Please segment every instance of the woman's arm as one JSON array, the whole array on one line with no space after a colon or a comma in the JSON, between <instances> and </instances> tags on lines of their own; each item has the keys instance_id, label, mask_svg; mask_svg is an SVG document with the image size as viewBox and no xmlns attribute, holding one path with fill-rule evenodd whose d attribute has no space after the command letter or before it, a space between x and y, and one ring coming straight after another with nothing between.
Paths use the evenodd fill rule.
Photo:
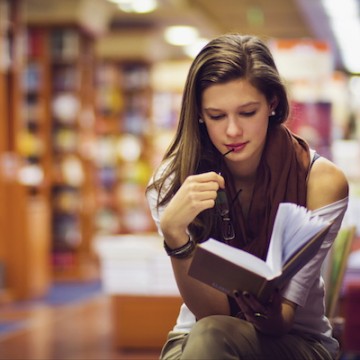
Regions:
<instances>
[{"instance_id":1,"label":"woman's arm","mask_svg":"<svg viewBox=\"0 0 360 360\"><path fill-rule=\"evenodd\" d=\"M307 189L307 208L311 210L315 210L336 202L347 197L349 189L347 180L343 172L334 164L325 158L321 157L315 161L309 175Z\"/></svg>"},{"instance_id":2,"label":"woman's arm","mask_svg":"<svg viewBox=\"0 0 360 360\"><path fill-rule=\"evenodd\" d=\"M148 195L148 199L153 217L167 245L171 249L175 249L180 247L187 243L189 236L187 230L189 225L199 213L207 209L214 207L218 189L224 186L224 179L219 175L213 172L202 174L189 176L168 204L157 212L155 208L157 195L152 189ZM171 260L176 282L184 302L197 319L215 314L229 314L230 310L226 296L220 292L188 276L188 271L191 261L191 257L184 259L179 259L171 257Z\"/></svg>"}]
</instances>

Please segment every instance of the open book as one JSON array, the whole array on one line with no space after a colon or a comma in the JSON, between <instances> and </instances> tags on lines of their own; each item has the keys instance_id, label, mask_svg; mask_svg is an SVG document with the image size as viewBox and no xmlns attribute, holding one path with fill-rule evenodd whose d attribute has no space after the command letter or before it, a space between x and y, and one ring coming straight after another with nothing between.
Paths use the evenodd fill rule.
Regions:
<instances>
[{"instance_id":1,"label":"open book","mask_svg":"<svg viewBox=\"0 0 360 360\"><path fill-rule=\"evenodd\" d=\"M197 246L189 271L189 275L231 296L235 290L242 291L247 291L258 297L260 301L267 302L275 288L281 289L308 261L316 255L329 229L331 224L314 215L307 209L298 205L290 203L281 203L276 216L266 261L246 252L210 238Z\"/></svg>"}]
</instances>

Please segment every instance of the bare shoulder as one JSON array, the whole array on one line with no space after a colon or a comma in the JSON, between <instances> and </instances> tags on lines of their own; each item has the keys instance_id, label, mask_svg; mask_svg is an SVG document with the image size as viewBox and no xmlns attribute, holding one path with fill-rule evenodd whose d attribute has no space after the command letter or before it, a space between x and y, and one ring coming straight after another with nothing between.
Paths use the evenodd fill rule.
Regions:
<instances>
[{"instance_id":1,"label":"bare shoulder","mask_svg":"<svg viewBox=\"0 0 360 360\"><path fill-rule=\"evenodd\" d=\"M309 175L307 189L307 207L310 209L316 209L335 202L348 196L348 182L342 170L333 163L324 157L321 157L315 161Z\"/></svg>"}]
</instances>

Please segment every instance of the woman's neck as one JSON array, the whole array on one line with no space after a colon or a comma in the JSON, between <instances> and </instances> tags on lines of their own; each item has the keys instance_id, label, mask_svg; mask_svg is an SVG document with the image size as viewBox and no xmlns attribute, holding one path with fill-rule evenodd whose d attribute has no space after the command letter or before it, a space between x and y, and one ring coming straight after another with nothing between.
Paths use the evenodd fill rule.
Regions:
<instances>
[{"instance_id":1,"label":"woman's neck","mask_svg":"<svg viewBox=\"0 0 360 360\"><path fill-rule=\"evenodd\" d=\"M263 148L252 155L252 157L242 161L232 161L227 158L224 159L231 175L236 183L241 182L250 185L255 181L256 177L257 169L260 163L262 155Z\"/></svg>"},{"instance_id":2,"label":"woman's neck","mask_svg":"<svg viewBox=\"0 0 360 360\"><path fill-rule=\"evenodd\" d=\"M235 183L235 184L242 183L249 186L255 182L258 163L255 162L246 164L242 164L231 162L227 162L227 166L230 173Z\"/></svg>"}]
</instances>

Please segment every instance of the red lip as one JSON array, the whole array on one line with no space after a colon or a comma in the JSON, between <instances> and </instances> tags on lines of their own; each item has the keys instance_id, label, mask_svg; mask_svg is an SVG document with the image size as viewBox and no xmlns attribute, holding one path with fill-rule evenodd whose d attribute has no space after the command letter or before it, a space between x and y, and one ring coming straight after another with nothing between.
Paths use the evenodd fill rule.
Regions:
<instances>
[{"instance_id":1,"label":"red lip","mask_svg":"<svg viewBox=\"0 0 360 360\"><path fill-rule=\"evenodd\" d=\"M242 150L247 144L247 142L243 142L245 143L228 144L225 146L230 150L231 148L235 152Z\"/></svg>"}]
</instances>

